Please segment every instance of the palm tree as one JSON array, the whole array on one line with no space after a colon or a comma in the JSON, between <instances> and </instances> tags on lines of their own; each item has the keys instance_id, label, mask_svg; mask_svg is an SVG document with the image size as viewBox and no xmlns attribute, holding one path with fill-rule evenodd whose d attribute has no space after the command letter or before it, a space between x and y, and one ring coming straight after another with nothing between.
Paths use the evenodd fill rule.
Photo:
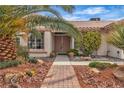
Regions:
<instances>
[{"instance_id":1,"label":"palm tree","mask_svg":"<svg viewBox=\"0 0 124 93\"><path fill-rule=\"evenodd\" d=\"M114 31L115 29L114 33L113 31L109 38L108 42L113 45L123 50L124 50L124 24L122 22L120 23L116 25L115 25L114 29L115 27ZM124 73L124 66L120 66L116 69L115 70L113 73L115 76L116 77L121 80L124 80L123 78L124 76L123 74L119 75L121 74L119 73Z\"/></svg>"},{"instance_id":2,"label":"palm tree","mask_svg":"<svg viewBox=\"0 0 124 93\"><path fill-rule=\"evenodd\" d=\"M69 34L74 36L75 39L78 33L77 29L67 22L61 17L60 13L53 8L52 7L54 6L31 6L33 5L27 6L27 5L25 6L0 6L0 60L12 60L16 58L16 47L15 38L18 32L24 32L28 34L29 32L37 26L41 26L41 25L47 28L57 30L63 30L68 32ZM65 12L72 13L74 9L74 7L72 6L55 6L62 8ZM38 15L37 12L48 12L52 14L54 16L50 16Z\"/></svg>"},{"instance_id":3,"label":"palm tree","mask_svg":"<svg viewBox=\"0 0 124 93\"><path fill-rule=\"evenodd\" d=\"M109 43L119 48L124 50L124 26L122 25L117 25L113 28L115 28L115 31L111 33L111 34L108 41Z\"/></svg>"}]
</instances>

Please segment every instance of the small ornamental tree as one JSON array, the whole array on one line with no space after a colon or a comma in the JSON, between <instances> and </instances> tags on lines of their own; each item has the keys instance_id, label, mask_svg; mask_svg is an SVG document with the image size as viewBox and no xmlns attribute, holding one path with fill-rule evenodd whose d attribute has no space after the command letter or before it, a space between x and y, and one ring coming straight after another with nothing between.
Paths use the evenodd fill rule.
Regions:
<instances>
[{"instance_id":1,"label":"small ornamental tree","mask_svg":"<svg viewBox=\"0 0 124 93\"><path fill-rule=\"evenodd\" d=\"M81 44L83 53L85 56L89 56L90 55L99 48L99 47L101 43L101 34L97 31L86 31L88 32L83 32L82 36L82 40Z\"/></svg>"}]
</instances>

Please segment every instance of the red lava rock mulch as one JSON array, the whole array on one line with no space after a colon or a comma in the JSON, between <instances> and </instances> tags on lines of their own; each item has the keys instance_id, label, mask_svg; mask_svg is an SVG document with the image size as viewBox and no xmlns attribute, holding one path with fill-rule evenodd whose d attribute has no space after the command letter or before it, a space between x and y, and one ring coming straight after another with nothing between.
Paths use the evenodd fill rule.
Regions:
<instances>
[{"instance_id":1,"label":"red lava rock mulch","mask_svg":"<svg viewBox=\"0 0 124 93\"><path fill-rule=\"evenodd\" d=\"M119 80L113 75L112 71L113 70L109 68L101 71L98 73L93 72L88 66L73 66L75 71L80 84L82 88L120 88L124 87L124 82L123 82Z\"/></svg>"},{"instance_id":2,"label":"red lava rock mulch","mask_svg":"<svg viewBox=\"0 0 124 93\"><path fill-rule=\"evenodd\" d=\"M0 70L0 87L3 88L7 87L8 85L7 83L6 85L4 78L6 73L15 73L24 72L28 70L35 69L36 73L35 75L31 77L27 75L26 75L20 79L19 84L22 88L36 88L41 87L42 82L46 76L53 62L45 62L42 64L38 64L40 63L34 64L28 63L17 66L19 67L14 67L3 69Z\"/></svg>"}]
</instances>

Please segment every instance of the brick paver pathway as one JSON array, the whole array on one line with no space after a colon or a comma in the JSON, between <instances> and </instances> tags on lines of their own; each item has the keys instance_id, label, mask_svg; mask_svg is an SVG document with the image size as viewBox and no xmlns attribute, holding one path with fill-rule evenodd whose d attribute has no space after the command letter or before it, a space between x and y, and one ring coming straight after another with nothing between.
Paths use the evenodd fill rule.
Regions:
<instances>
[{"instance_id":1,"label":"brick paver pathway","mask_svg":"<svg viewBox=\"0 0 124 93\"><path fill-rule=\"evenodd\" d=\"M47 76L43 82L42 86L40 87L51 88L80 88L80 86L77 78L73 68L71 65L71 64L67 56L57 56L50 70L51 71L49 71ZM66 65L67 64L69 65Z\"/></svg>"}]
</instances>

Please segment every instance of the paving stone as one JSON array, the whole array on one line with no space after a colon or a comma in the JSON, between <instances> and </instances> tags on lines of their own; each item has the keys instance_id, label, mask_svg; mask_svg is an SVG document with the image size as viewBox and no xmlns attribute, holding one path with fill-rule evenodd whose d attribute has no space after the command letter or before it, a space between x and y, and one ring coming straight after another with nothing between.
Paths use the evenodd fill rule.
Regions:
<instances>
[{"instance_id":1,"label":"paving stone","mask_svg":"<svg viewBox=\"0 0 124 93\"><path fill-rule=\"evenodd\" d=\"M55 60L49 72L48 71L48 75L46 75L50 78L45 78L41 87L56 88L78 88L76 87L80 88L80 86L77 78L73 68L71 65L67 56L58 56ZM63 63L62 62L59 66L59 62L62 60L64 60ZM67 64L70 64L70 65L66 65L66 63L67 61Z\"/></svg>"}]
</instances>

